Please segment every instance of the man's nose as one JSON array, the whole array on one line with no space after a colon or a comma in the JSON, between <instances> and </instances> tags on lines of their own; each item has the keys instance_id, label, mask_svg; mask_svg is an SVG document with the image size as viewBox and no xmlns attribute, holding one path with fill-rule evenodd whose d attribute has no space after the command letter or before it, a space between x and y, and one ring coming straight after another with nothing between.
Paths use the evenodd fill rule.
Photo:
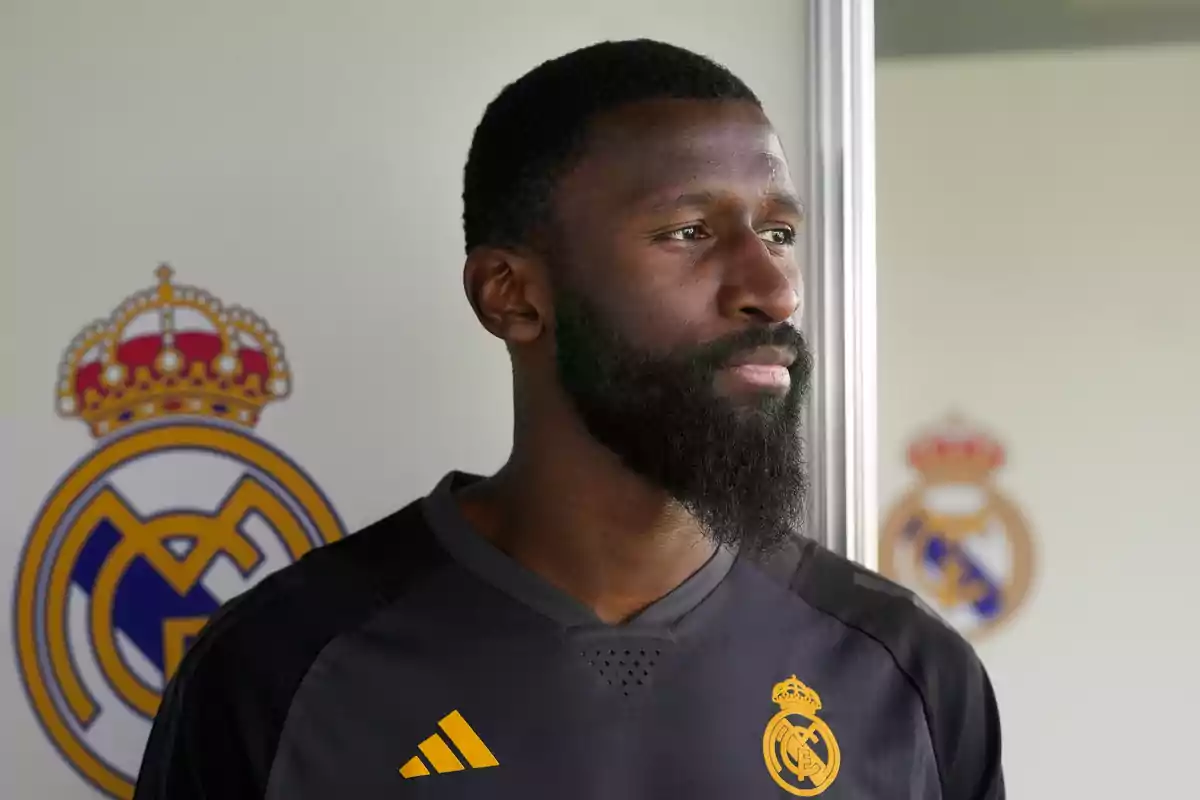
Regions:
<instances>
[{"instance_id":1,"label":"man's nose","mask_svg":"<svg viewBox=\"0 0 1200 800\"><path fill-rule=\"evenodd\" d=\"M727 267L719 301L721 314L727 318L759 323L776 324L794 319L800 310L801 298L801 278L794 257L771 252L768 245L753 231L748 231L730 244Z\"/></svg>"}]
</instances>

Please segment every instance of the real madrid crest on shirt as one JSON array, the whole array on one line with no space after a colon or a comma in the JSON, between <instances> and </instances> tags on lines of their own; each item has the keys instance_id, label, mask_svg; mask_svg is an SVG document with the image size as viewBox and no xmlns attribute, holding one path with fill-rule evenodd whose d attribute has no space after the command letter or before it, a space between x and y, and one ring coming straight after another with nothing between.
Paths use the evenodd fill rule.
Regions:
<instances>
[{"instance_id":1,"label":"real madrid crest on shirt","mask_svg":"<svg viewBox=\"0 0 1200 800\"><path fill-rule=\"evenodd\" d=\"M837 741L828 724L817 715L822 707L819 695L794 675L774 686L772 699L781 709L768 722L763 738L763 753L767 768L777 785L790 794L802 797L813 797L821 794L834 782L840 769L841 755Z\"/></svg>"},{"instance_id":2,"label":"real madrid crest on shirt","mask_svg":"<svg viewBox=\"0 0 1200 800\"><path fill-rule=\"evenodd\" d=\"M999 442L955 419L915 441L908 450L908 462L919 474L917 485L892 508L882 528L880 547L881 572L915 591L966 637L979 638L1007 620L1026 601L1032 578L1032 543L1029 527L1021 511L995 484L994 475L1005 463L1005 451Z\"/></svg>"},{"instance_id":3,"label":"real madrid crest on shirt","mask_svg":"<svg viewBox=\"0 0 1200 800\"><path fill-rule=\"evenodd\" d=\"M79 775L112 797L129 798L162 690L197 634L220 605L313 548L344 536L342 522L316 485L294 462L252 434L266 405L285 399L291 390L290 368L275 332L254 311L226 306L204 290L173 283L170 268L158 269L156 286L128 297L108 318L85 327L68 346L60 366L55 394L60 416L83 420L98 444L66 474L41 508L29 534L16 579L15 624L19 665L31 704L49 738Z\"/></svg>"}]
</instances>

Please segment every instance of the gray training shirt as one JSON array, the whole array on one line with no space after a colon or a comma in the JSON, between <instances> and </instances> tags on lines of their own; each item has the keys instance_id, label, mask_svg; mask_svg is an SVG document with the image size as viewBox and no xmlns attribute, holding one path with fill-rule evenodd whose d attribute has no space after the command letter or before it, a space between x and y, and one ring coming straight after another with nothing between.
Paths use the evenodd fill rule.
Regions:
<instances>
[{"instance_id":1,"label":"gray training shirt","mask_svg":"<svg viewBox=\"0 0 1200 800\"><path fill-rule=\"evenodd\" d=\"M451 493L476 478L454 473L425 499L276 573L217 613L169 685L153 728L137 784L135 800L526 800L530 798L598 800L741 800L818 796L825 800L1003 800L999 719L989 679L970 646L899 587L803 539L768 565L722 550L678 588L624 625L606 625L585 607L511 560L470 529Z\"/></svg>"}]
</instances>

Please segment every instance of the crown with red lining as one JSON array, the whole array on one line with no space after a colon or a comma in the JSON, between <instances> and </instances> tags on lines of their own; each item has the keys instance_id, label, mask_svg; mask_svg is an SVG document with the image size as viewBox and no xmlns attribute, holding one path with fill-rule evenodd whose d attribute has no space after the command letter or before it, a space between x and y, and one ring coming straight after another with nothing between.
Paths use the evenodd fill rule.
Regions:
<instances>
[{"instance_id":1,"label":"crown with red lining","mask_svg":"<svg viewBox=\"0 0 1200 800\"><path fill-rule=\"evenodd\" d=\"M976 481L984 478L1005 464L1005 450L999 442L983 433L967 426L957 419L952 419L949 423L913 442L908 449L908 462L929 480L957 480Z\"/></svg>"},{"instance_id":2,"label":"crown with red lining","mask_svg":"<svg viewBox=\"0 0 1200 800\"><path fill-rule=\"evenodd\" d=\"M188 415L219 418L253 429L265 405L288 396L292 383L279 338L255 312L235 306L227 307L204 290L172 283L173 270L166 263L156 269L157 285L128 297L109 317L84 328L70 344L61 362L56 407L61 417L83 419L95 437L103 437L137 422L176 415ZM177 313L187 310L203 329L177 328ZM151 333L131 332L130 326L151 316L157 317Z\"/></svg>"}]
</instances>

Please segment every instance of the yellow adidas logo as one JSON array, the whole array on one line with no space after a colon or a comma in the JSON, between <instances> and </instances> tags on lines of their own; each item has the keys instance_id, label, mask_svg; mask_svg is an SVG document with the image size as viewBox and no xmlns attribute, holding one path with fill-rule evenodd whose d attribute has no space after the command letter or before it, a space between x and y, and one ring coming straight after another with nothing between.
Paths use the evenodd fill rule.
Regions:
<instances>
[{"instance_id":1,"label":"yellow adidas logo","mask_svg":"<svg viewBox=\"0 0 1200 800\"><path fill-rule=\"evenodd\" d=\"M499 766L499 762L460 713L456 710L441 720L437 725L471 767L475 769ZM440 774L461 771L466 767L440 734L435 733L417 746L421 754L413 757L398 770L405 779L409 779L431 775L430 769L422 759L422 754L433 770Z\"/></svg>"}]
</instances>

